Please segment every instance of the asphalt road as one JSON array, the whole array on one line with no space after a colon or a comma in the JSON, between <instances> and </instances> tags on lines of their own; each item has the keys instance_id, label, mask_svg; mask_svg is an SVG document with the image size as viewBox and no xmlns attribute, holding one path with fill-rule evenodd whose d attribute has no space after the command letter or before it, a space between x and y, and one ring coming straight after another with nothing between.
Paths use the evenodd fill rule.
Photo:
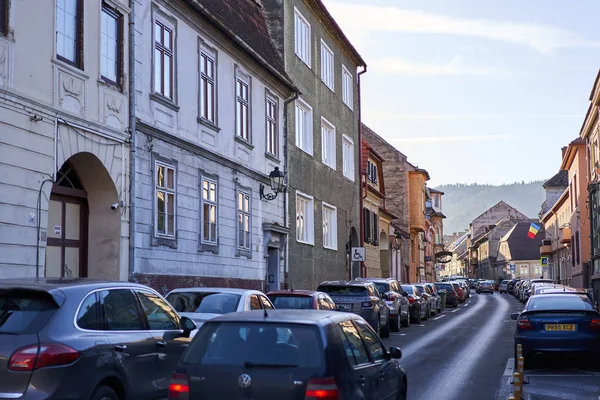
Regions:
<instances>
[{"instance_id":1,"label":"asphalt road","mask_svg":"<svg viewBox=\"0 0 600 400\"><path fill-rule=\"evenodd\" d=\"M434 399L455 400L495 400L501 392L508 361L513 357L513 334L516 323L510 319L510 314L523 307L511 295L489 294L477 294L471 290L471 297L456 309L448 308L439 315L423 321L421 325L411 324L409 328L401 328L400 332L392 333L389 339L384 340L387 346L396 346L402 349L403 355L401 362L407 372L408 380L408 400L429 400Z\"/></svg>"}]
</instances>

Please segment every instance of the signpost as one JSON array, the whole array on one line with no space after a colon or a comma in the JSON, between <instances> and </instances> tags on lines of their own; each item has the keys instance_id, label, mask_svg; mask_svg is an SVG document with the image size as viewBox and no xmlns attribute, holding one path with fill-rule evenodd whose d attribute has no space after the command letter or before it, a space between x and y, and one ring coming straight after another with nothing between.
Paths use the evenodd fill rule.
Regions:
<instances>
[{"instance_id":1,"label":"signpost","mask_svg":"<svg viewBox=\"0 0 600 400\"><path fill-rule=\"evenodd\" d=\"M512 263L510 265L510 271L513 272L515 271L516 267L516 265Z\"/></svg>"},{"instance_id":2,"label":"signpost","mask_svg":"<svg viewBox=\"0 0 600 400\"><path fill-rule=\"evenodd\" d=\"M542 256L540 259L540 265L543 267L547 267L549 263L549 257L545 256Z\"/></svg>"}]
</instances>

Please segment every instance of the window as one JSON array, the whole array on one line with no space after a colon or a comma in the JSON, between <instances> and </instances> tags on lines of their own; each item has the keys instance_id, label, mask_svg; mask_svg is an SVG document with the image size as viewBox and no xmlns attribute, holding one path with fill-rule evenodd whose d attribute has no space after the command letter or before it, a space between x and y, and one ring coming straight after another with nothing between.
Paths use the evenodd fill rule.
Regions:
<instances>
[{"instance_id":1,"label":"window","mask_svg":"<svg viewBox=\"0 0 600 400\"><path fill-rule=\"evenodd\" d=\"M433 196L434 200L434 206L435 208L439 208L440 207L440 203L439 200L440 196L437 194L436 194Z\"/></svg>"},{"instance_id":2,"label":"window","mask_svg":"<svg viewBox=\"0 0 600 400\"><path fill-rule=\"evenodd\" d=\"M342 340L346 354L351 365L353 366L370 363L368 350L362 340L358 331L352 322L353 321L348 320L340 323L339 325L342 331Z\"/></svg>"},{"instance_id":3,"label":"window","mask_svg":"<svg viewBox=\"0 0 600 400\"><path fill-rule=\"evenodd\" d=\"M520 276L528 276L529 274L529 267L526 265L521 265L520 268Z\"/></svg>"},{"instance_id":4,"label":"window","mask_svg":"<svg viewBox=\"0 0 600 400\"><path fill-rule=\"evenodd\" d=\"M157 235L170 236L175 237L176 205L176 201L175 178L176 172L174 167L158 161L155 164L155 198L156 202L155 225L155 232Z\"/></svg>"},{"instance_id":5,"label":"window","mask_svg":"<svg viewBox=\"0 0 600 400\"><path fill-rule=\"evenodd\" d=\"M250 250L251 245L250 239L251 225L250 200L250 195L247 193L242 191L238 191L238 198L237 202L238 214L238 248Z\"/></svg>"},{"instance_id":6,"label":"window","mask_svg":"<svg viewBox=\"0 0 600 400\"><path fill-rule=\"evenodd\" d=\"M0 0L0 35L8 35L9 25L9 10L10 0Z\"/></svg>"},{"instance_id":7,"label":"window","mask_svg":"<svg viewBox=\"0 0 600 400\"><path fill-rule=\"evenodd\" d=\"M176 330L180 329L177 315L173 309L159 297L153 293L145 291L135 291L142 305L142 309L146 316L150 330Z\"/></svg>"},{"instance_id":8,"label":"window","mask_svg":"<svg viewBox=\"0 0 600 400\"><path fill-rule=\"evenodd\" d=\"M56 50L57 58L82 69L82 32L83 16L82 0L59 0L56 4Z\"/></svg>"},{"instance_id":9,"label":"window","mask_svg":"<svg viewBox=\"0 0 600 400\"><path fill-rule=\"evenodd\" d=\"M352 75L345 66L342 66L342 100L352 111L353 107L353 77Z\"/></svg>"},{"instance_id":10,"label":"window","mask_svg":"<svg viewBox=\"0 0 600 400\"><path fill-rule=\"evenodd\" d=\"M217 220L218 216L217 211L217 201L218 197L217 188L217 181L203 177L202 180L202 196L201 200L202 204L202 242L204 243L217 244Z\"/></svg>"},{"instance_id":11,"label":"window","mask_svg":"<svg viewBox=\"0 0 600 400\"><path fill-rule=\"evenodd\" d=\"M104 313L105 320L105 330L114 331L124 331L143 330L142 320L138 311L138 304L137 300L131 291L127 289L115 289L113 290L107 290L100 292L100 296L101 306Z\"/></svg>"},{"instance_id":12,"label":"window","mask_svg":"<svg viewBox=\"0 0 600 400\"><path fill-rule=\"evenodd\" d=\"M312 108L307 104L300 100L296 100L295 115L296 124L295 128L296 138L296 146L300 148L312 156L313 152L313 140L312 117Z\"/></svg>"},{"instance_id":13,"label":"window","mask_svg":"<svg viewBox=\"0 0 600 400\"><path fill-rule=\"evenodd\" d=\"M250 298L250 310L260 310L261 308L261 303L257 295L252 295Z\"/></svg>"},{"instance_id":14,"label":"window","mask_svg":"<svg viewBox=\"0 0 600 400\"><path fill-rule=\"evenodd\" d=\"M327 87L334 91L334 56L333 52L326 44L322 39L321 41L321 78Z\"/></svg>"},{"instance_id":15,"label":"window","mask_svg":"<svg viewBox=\"0 0 600 400\"><path fill-rule=\"evenodd\" d=\"M363 209L364 229L364 241L368 243L370 243L372 239L371 228L371 213L369 209L365 208Z\"/></svg>"},{"instance_id":16,"label":"window","mask_svg":"<svg viewBox=\"0 0 600 400\"><path fill-rule=\"evenodd\" d=\"M216 95L215 84L216 80L215 65L215 57L204 50L201 50L200 55L200 118L214 124L216 123Z\"/></svg>"},{"instance_id":17,"label":"window","mask_svg":"<svg viewBox=\"0 0 600 400\"><path fill-rule=\"evenodd\" d=\"M270 301L265 296L261 295L259 295L260 300L264 309L274 309L274 308Z\"/></svg>"},{"instance_id":18,"label":"window","mask_svg":"<svg viewBox=\"0 0 600 400\"><path fill-rule=\"evenodd\" d=\"M249 142L250 141L249 128L249 81L239 76L236 79L236 132L237 136Z\"/></svg>"},{"instance_id":19,"label":"window","mask_svg":"<svg viewBox=\"0 0 600 400\"><path fill-rule=\"evenodd\" d=\"M322 118L321 121L322 152L322 162L332 168L336 170L336 136L335 127L324 118Z\"/></svg>"},{"instance_id":20,"label":"window","mask_svg":"<svg viewBox=\"0 0 600 400\"><path fill-rule=\"evenodd\" d=\"M307 20L303 17L301 13L295 8L295 14L294 18L295 26L295 53L307 66L311 67L311 27Z\"/></svg>"},{"instance_id":21,"label":"window","mask_svg":"<svg viewBox=\"0 0 600 400\"><path fill-rule=\"evenodd\" d=\"M377 165L376 165L370 160L368 160L367 167L368 180L373 184L377 184L378 178L378 174Z\"/></svg>"},{"instance_id":22,"label":"window","mask_svg":"<svg viewBox=\"0 0 600 400\"><path fill-rule=\"evenodd\" d=\"M266 100L266 131L267 153L277 157L278 153L277 149L278 145L277 116L278 110L277 101L273 98L267 95Z\"/></svg>"},{"instance_id":23,"label":"window","mask_svg":"<svg viewBox=\"0 0 600 400\"><path fill-rule=\"evenodd\" d=\"M356 321L356 325L358 330L362 337L373 362L378 362L386 360L386 352L377 335L373 333L369 326L365 323L361 321Z\"/></svg>"},{"instance_id":24,"label":"window","mask_svg":"<svg viewBox=\"0 0 600 400\"><path fill-rule=\"evenodd\" d=\"M337 250L337 211L336 207L323 203L323 207L322 211L323 215L323 247L330 249Z\"/></svg>"},{"instance_id":25,"label":"window","mask_svg":"<svg viewBox=\"0 0 600 400\"><path fill-rule=\"evenodd\" d=\"M379 215L374 212L373 211L372 216L373 231L372 244L374 245L378 245L379 243L378 238L379 240L379 229L378 224L379 220L378 216Z\"/></svg>"},{"instance_id":26,"label":"window","mask_svg":"<svg viewBox=\"0 0 600 400\"><path fill-rule=\"evenodd\" d=\"M95 292L87 296L81 305L77 317L77 326L82 329L93 330L99 330L101 326L101 318L100 320L101 313L100 309L101 305L97 297Z\"/></svg>"},{"instance_id":27,"label":"window","mask_svg":"<svg viewBox=\"0 0 600 400\"><path fill-rule=\"evenodd\" d=\"M314 244L314 201L312 197L297 192L296 197L296 241L309 244Z\"/></svg>"},{"instance_id":28,"label":"window","mask_svg":"<svg viewBox=\"0 0 600 400\"><path fill-rule=\"evenodd\" d=\"M168 99L173 100L173 88L174 74L173 70L174 60L174 30L159 20L155 20L154 27L154 91Z\"/></svg>"},{"instance_id":29,"label":"window","mask_svg":"<svg viewBox=\"0 0 600 400\"><path fill-rule=\"evenodd\" d=\"M101 36L100 59L100 72L102 79L116 85L120 85L121 73L121 18L119 14L103 4L101 14Z\"/></svg>"},{"instance_id":30,"label":"window","mask_svg":"<svg viewBox=\"0 0 600 400\"><path fill-rule=\"evenodd\" d=\"M344 135L342 139L343 151L342 150L343 160L343 175L352 181L354 181L355 177L355 167L354 148L354 144L352 140L348 136Z\"/></svg>"}]
</instances>

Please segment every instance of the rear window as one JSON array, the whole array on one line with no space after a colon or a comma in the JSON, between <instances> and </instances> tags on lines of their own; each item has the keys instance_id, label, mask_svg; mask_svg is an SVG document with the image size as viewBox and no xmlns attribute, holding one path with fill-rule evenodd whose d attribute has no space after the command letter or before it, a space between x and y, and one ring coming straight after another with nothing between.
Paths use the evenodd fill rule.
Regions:
<instances>
[{"instance_id":1,"label":"rear window","mask_svg":"<svg viewBox=\"0 0 600 400\"><path fill-rule=\"evenodd\" d=\"M411 286L405 285L401 285L402 289L409 294L413 294L414 292L413 287Z\"/></svg>"},{"instance_id":2,"label":"rear window","mask_svg":"<svg viewBox=\"0 0 600 400\"><path fill-rule=\"evenodd\" d=\"M530 298L526 311L540 311L563 310L573 310L578 311L593 310L594 308L591 302L586 296L574 295L543 295Z\"/></svg>"},{"instance_id":3,"label":"rear window","mask_svg":"<svg viewBox=\"0 0 600 400\"><path fill-rule=\"evenodd\" d=\"M251 367L250 363L259 366L318 368L322 369L324 365L324 352L318 328L310 325L270 323L210 322L203 325L183 357L183 364L208 366L223 365L238 367Z\"/></svg>"},{"instance_id":4,"label":"rear window","mask_svg":"<svg viewBox=\"0 0 600 400\"><path fill-rule=\"evenodd\" d=\"M312 297L302 296L283 296L271 295L268 296L274 305L278 309L313 309L313 301Z\"/></svg>"},{"instance_id":5,"label":"rear window","mask_svg":"<svg viewBox=\"0 0 600 400\"><path fill-rule=\"evenodd\" d=\"M13 290L8 291L0 291L0 333L17 334L34 334L39 332L48 322L58 308L51 295L45 292Z\"/></svg>"},{"instance_id":6,"label":"rear window","mask_svg":"<svg viewBox=\"0 0 600 400\"><path fill-rule=\"evenodd\" d=\"M326 285L328 286L318 286L317 291L325 292L330 295L337 296L368 296L367 288L358 286L332 286Z\"/></svg>"},{"instance_id":7,"label":"rear window","mask_svg":"<svg viewBox=\"0 0 600 400\"><path fill-rule=\"evenodd\" d=\"M238 305L242 295L232 293L212 292L176 292L170 293L167 297L167 301L174 307L177 312L195 313L205 313L224 314L237 311Z\"/></svg>"},{"instance_id":8,"label":"rear window","mask_svg":"<svg viewBox=\"0 0 600 400\"><path fill-rule=\"evenodd\" d=\"M506 284L510 282L508 280L504 280L500 283L502 284Z\"/></svg>"},{"instance_id":9,"label":"rear window","mask_svg":"<svg viewBox=\"0 0 600 400\"><path fill-rule=\"evenodd\" d=\"M386 283L375 283L375 285L378 291L382 294L387 292L390 291L389 285Z\"/></svg>"}]
</instances>

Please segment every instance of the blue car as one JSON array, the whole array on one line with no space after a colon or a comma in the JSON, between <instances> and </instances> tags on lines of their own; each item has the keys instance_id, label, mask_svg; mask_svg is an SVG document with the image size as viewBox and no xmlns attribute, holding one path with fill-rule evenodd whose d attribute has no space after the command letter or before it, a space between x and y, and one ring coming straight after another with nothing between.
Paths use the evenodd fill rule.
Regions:
<instances>
[{"instance_id":1,"label":"blue car","mask_svg":"<svg viewBox=\"0 0 600 400\"><path fill-rule=\"evenodd\" d=\"M586 295L574 294L544 294L531 297L522 312L512 314L511 319L518 321L514 336L515 356L516 363L516 349L518 344L522 344L525 362L531 361L535 355L572 354L600 355L600 314Z\"/></svg>"}]
</instances>

